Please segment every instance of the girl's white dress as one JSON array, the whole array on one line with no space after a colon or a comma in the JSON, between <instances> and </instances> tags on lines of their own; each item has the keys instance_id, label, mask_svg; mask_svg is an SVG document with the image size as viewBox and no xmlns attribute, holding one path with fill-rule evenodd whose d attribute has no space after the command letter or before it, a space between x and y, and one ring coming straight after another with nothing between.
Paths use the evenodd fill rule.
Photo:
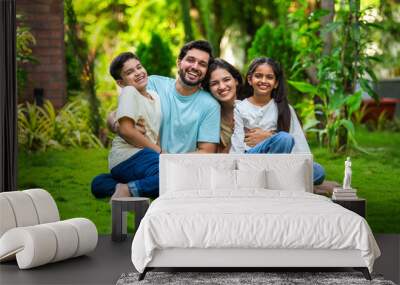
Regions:
<instances>
[{"instance_id":1,"label":"girl's white dress","mask_svg":"<svg viewBox=\"0 0 400 285\"><path fill-rule=\"evenodd\" d=\"M264 130L277 130L278 110L276 102L272 99L265 105L260 107L250 103L248 99L244 99L243 101L237 102L234 111L234 117L235 123L234 132L231 139L231 146L230 153L243 153L251 148L244 143L245 132L245 128L251 129L254 128L260 128ZM295 143L291 153L311 153L303 131L293 107L289 105L291 117L289 133L293 136Z\"/></svg>"}]
</instances>

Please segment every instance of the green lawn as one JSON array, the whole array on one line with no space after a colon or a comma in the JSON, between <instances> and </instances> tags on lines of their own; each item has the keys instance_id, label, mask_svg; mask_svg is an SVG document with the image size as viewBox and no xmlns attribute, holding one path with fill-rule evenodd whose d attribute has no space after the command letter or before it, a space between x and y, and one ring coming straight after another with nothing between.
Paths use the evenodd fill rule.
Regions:
<instances>
[{"instance_id":1,"label":"green lawn","mask_svg":"<svg viewBox=\"0 0 400 285\"><path fill-rule=\"evenodd\" d=\"M69 149L67 150L50 150L44 153L31 154L20 152L19 157L18 189L24 189L38 187L48 190L56 200L62 219L77 217L86 217L92 220L97 226L99 233L111 233L111 213L108 199L97 200L91 195L90 188L91 179L96 175L103 172L107 172L107 149ZM357 135L361 145L371 153L367 154L351 154L353 174L352 186L358 189L358 195L367 199L367 219L374 232L381 233L400 233L400 133L379 132L371 133L364 130L358 130ZM312 145L313 152L316 160L324 166L327 172L327 179L341 181L343 176L345 155L331 154L322 148Z\"/></svg>"}]
</instances>

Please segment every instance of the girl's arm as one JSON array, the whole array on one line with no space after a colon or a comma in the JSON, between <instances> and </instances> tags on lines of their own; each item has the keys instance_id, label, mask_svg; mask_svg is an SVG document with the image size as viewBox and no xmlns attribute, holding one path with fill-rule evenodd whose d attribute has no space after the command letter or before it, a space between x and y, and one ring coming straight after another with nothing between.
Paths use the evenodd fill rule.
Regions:
<instances>
[{"instance_id":1,"label":"girl's arm","mask_svg":"<svg viewBox=\"0 0 400 285\"><path fill-rule=\"evenodd\" d=\"M135 122L131 118L125 117L123 117L118 120L119 126L119 133L122 138L127 142L132 145L143 148L146 147L150 148L157 152L161 153L161 147L156 144L152 143L149 139L136 128L135 127Z\"/></svg>"},{"instance_id":2,"label":"girl's arm","mask_svg":"<svg viewBox=\"0 0 400 285\"><path fill-rule=\"evenodd\" d=\"M310 149L305 136L302 128L299 121L296 113L292 106L289 105L290 110L291 114L291 119L289 133L293 136L295 143L294 147L293 148L292 153L311 153Z\"/></svg>"},{"instance_id":3,"label":"girl's arm","mask_svg":"<svg viewBox=\"0 0 400 285\"><path fill-rule=\"evenodd\" d=\"M244 142L245 133L244 132L244 126L243 119L238 108L236 107L235 106L234 113L234 130L233 134L231 138L231 147L229 152L232 153L244 153L246 149L246 146Z\"/></svg>"}]
</instances>

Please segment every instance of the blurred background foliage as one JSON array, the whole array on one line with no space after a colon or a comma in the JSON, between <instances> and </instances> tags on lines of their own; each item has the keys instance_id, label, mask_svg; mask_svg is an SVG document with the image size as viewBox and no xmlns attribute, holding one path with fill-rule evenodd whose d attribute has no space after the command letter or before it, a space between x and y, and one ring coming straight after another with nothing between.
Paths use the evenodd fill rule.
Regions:
<instances>
[{"instance_id":1,"label":"blurred background foliage","mask_svg":"<svg viewBox=\"0 0 400 285\"><path fill-rule=\"evenodd\" d=\"M23 18L21 14L17 14L16 17L19 22L19 24L16 29L16 39L17 37L16 46L16 50L17 72L17 89L19 97L26 85L27 81L27 73L24 68L24 64L29 63L35 63L36 59L32 55L32 51L31 47L36 44L36 40L30 31L30 29L25 23Z\"/></svg>"},{"instance_id":2,"label":"blurred background foliage","mask_svg":"<svg viewBox=\"0 0 400 285\"><path fill-rule=\"evenodd\" d=\"M108 144L110 136L105 127L105 115L117 106L117 88L108 70L111 59L121 52L129 50L137 53L150 74L157 74L174 77L176 73L175 61L180 48L185 42L195 39L206 39L212 44L215 56L225 58L245 73L247 64L256 56L267 56L276 59L283 65L289 84L289 98L303 121L305 132L314 133L320 144L334 151L357 147L355 136L355 126L361 123L364 112L362 99L367 95L378 100L373 88L373 83L380 79L386 79L400 76L400 4L394 0L298 0L294 1L272 0L224 0L94 0L88 1L64 0L65 22L65 49L66 53L69 103L86 102L87 106L84 117L88 119L88 128L104 145ZM32 59L28 47L35 42L27 27L22 27L18 33L19 63ZM23 83L23 73L19 82ZM28 114L27 105L24 114Z\"/></svg>"}]
</instances>

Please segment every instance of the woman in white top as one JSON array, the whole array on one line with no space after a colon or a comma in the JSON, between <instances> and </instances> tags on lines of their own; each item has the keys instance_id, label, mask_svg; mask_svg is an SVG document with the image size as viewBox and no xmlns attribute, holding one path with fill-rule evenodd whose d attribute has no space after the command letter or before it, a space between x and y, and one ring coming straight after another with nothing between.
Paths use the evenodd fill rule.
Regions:
<instances>
[{"instance_id":1,"label":"woman in white top","mask_svg":"<svg viewBox=\"0 0 400 285\"><path fill-rule=\"evenodd\" d=\"M244 94L246 98L242 102L235 99L240 96L242 85L240 74L232 65L221 59L217 59L209 66L209 73L204 84L205 89L209 90L212 94L221 104L221 141L219 149L221 152L240 153L310 153L309 147L298 119L294 110L288 103L283 72L278 63L269 58L257 58L250 64L246 79ZM314 162L314 184L321 184L325 176L324 169L318 164ZM231 135L230 144L226 142Z\"/></svg>"}]
</instances>

